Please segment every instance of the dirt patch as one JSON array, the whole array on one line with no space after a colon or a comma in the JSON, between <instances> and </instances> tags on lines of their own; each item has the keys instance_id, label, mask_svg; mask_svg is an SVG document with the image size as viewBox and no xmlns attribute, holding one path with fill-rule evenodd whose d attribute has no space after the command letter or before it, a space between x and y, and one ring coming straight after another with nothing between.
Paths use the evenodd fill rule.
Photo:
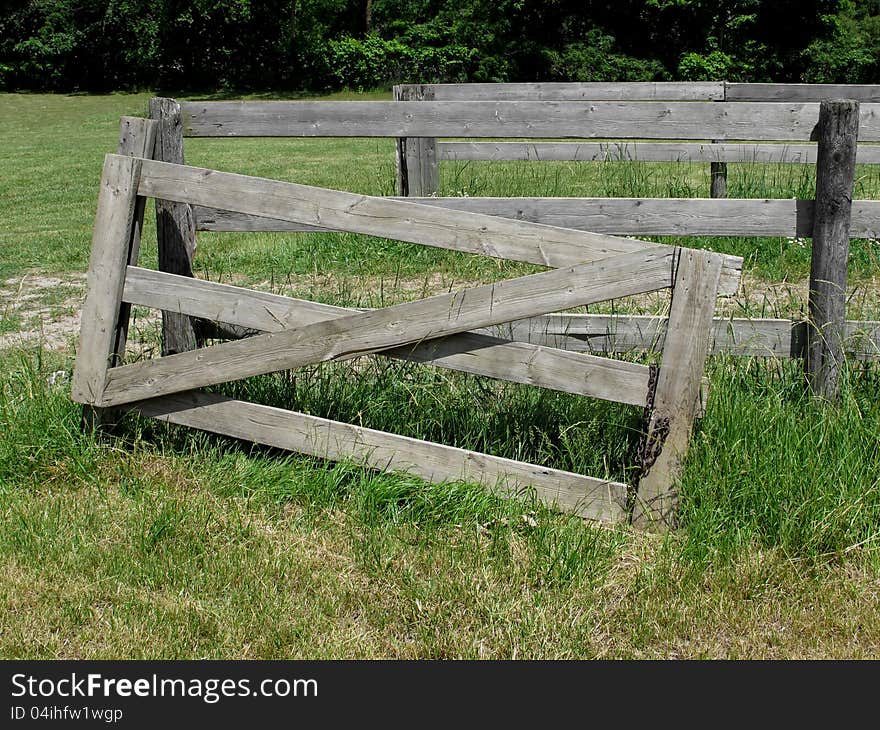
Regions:
<instances>
[{"instance_id":1,"label":"dirt patch","mask_svg":"<svg viewBox=\"0 0 880 730\"><path fill-rule=\"evenodd\" d=\"M85 294L85 274L49 276L33 272L0 282L0 349L41 347L56 352L73 355L80 326L80 316ZM486 282L474 280L459 280L447 273L431 273L418 278L380 277L352 277L314 274L289 278L282 282L266 280L254 282L226 277L224 282L285 295L353 307L380 307L472 287ZM746 273L736 296L719 300L715 311L718 316L766 318L800 318L807 312L808 280L772 283ZM157 349L161 317L157 311L135 308L128 336L131 352L140 356L148 356ZM852 319L880 319L880 279L860 280L848 291L848 317ZM662 291L590 306L589 311L663 315L668 309L669 291Z\"/></svg>"},{"instance_id":2,"label":"dirt patch","mask_svg":"<svg viewBox=\"0 0 880 730\"><path fill-rule=\"evenodd\" d=\"M82 308L85 296L85 274L78 274L49 276L38 273L28 273L23 276L4 280L0 286L0 349L41 347L46 350L74 356L76 339L79 333ZM133 347L138 347L141 340L152 339L160 314L151 312L146 316L139 313L133 319L130 329L130 337Z\"/></svg>"},{"instance_id":3,"label":"dirt patch","mask_svg":"<svg viewBox=\"0 0 880 730\"><path fill-rule=\"evenodd\" d=\"M30 347L42 344L46 348L55 351L72 353L73 338L79 329L80 313L85 290L85 276L81 274L60 277L30 273L23 276L5 280L0 289L0 316L4 327L0 336L0 349L16 347Z\"/></svg>"}]
</instances>

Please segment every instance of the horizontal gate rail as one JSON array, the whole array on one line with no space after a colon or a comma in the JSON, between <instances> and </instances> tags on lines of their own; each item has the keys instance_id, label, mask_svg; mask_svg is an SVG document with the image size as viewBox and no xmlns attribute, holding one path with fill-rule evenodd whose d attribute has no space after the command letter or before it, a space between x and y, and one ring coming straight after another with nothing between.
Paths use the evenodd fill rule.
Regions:
<instances>
[{"instance_id":1,"label":"horizontal gate rail","mask_svg":"<svg viewBox=\"0 0 880 730\"><path fill-rule=\"evenodd\" d=\"M615 314L549 314L478 331L511 340L544 345L582 353L612 353L661 352L664 344L667 318L658 316ZM753 357L802 358L809 324L805 320L714 317L710 338L710 353ZM845 322L845 349L848 356L857 360L880 360L880 321L850 321Z\"/></svg>"},{"instance_id":2,"label":"horizontal gate rail","mask_svg":"<svg viewBox=\"0 0 880 730\"><path fill-rule=\"evenodd\" d=\"M614 255L651 249L671 252L673 248L654 243L536 224L463 211L454 216L437 207L399 200L362 195L148 160L144 160L139 194L183 203L224 209L244 214L388 238L499 258L554 267L569 266ZM723 255L721 294L735 294L741 273L742 258Z\"/></svg>"}]
</instances>

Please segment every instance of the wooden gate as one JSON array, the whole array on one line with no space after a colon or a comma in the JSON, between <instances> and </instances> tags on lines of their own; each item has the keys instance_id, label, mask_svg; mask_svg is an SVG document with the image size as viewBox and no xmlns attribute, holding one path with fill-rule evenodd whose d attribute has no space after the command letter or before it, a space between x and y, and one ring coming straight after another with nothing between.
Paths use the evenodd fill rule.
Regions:
<instances>
[{"instance_id":1,"label":"wooden gate","mask_svg":"<svg viewBox=\"0 0 880 730\"><path fill-rule=\"evenodd\" d=\"M406 471L433 482L464 479L510 494L533 489L545 502L594 520L665 526L671 522L676 502L675 484L700 405L703 373L717 293L737 288L742 261L735 257L519 221L119 155L108 155L104 163L72 393L73 400L96 409L125 409L170 422L333 460L348 459L372 468ZM650 416L642 448L641 477L634 486L419 440L204 392L202 388L243 378L367 354L377 354L644 407ZM548 271L370 311L350 310L136 267L144 197L162 200L544 265ZM488 336L472 330L664 288L673 288L668 328L659 368ZM128 313L132 304L259 331L253 337L123 365Z\"/></svg>"}]
</instances>

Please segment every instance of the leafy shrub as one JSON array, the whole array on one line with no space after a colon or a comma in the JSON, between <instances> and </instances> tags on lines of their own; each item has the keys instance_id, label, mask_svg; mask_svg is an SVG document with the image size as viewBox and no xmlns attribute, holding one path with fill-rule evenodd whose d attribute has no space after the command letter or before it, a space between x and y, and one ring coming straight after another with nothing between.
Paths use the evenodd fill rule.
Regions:
<instances>
[{"instance_id":1,"label":"leafy shrub","mask_svg":"<svg viewBox=\"0 0 880 730\"><path fill-rule=\"evenodd\" d=\"M585 41L568 44L560 51L550 50L546 52L550 78L554 80L587 82L592 81L643 81L662 80L668 77L667 71L659 61L634 57L614 52L615 38L597 29L590 30Z\"/></svg>"},{"instance_id":2,"label":"leafy shrub","mask_svg":"<svg viewBox=\"0 0 880 730\"><path fill-rule=\"evenodd\" d=\"M346 36L328 43L330 63L335 79L343 86L360 90L387 86L396 82L423 82L464 81L476 55L476 51L461 44L454 44L437 47L427 46L411 46L398 39L384 39L375 34L368 34L363 40Z\"/></svg>"},{"instance_id":3,"label":"leafy shrub","mask_svg":"<svg viewBox=\"0 0 880 730\"><path fill-rule=\"evenodd\" d=\"M824 18L831 30L826 37L815 39L803 52L806 67L803 80L812 83L877 83L880 79L880 15L874 14L850 12Z\"/></svg>"},{"instance_id":4,"label":"leafy shrub","mask_svg":"<svg viewBox=\"0 0 880 730\"><path fill-rule=\"evenodd\" d=\"M678 68L678 77L683 80L690 81L697 81L727 79L731 77L731 69L733 65L733 60L730 55L718 50L713 50L705 54L692 52L685 54L680 61Z\"/></svg>"}]
</instances>

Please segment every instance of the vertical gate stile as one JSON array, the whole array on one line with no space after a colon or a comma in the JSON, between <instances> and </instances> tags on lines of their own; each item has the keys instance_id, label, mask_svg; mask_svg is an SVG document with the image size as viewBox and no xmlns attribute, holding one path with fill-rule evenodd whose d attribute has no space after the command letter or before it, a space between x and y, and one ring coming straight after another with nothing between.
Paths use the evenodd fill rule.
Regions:
<instances>
[{"instance_id":1,"label":"vertical gate stile","mask_svg":"<svg viewBox=\"0 0 880 730\"><path fill-rule=\"evenodd\" d=\"M108 155L105 159L94 229L87 282L87 293L83 311L71 392L73 400L85 405L101 407L109 367L117 360L116 345L125 274L136 228L134 224L137 205L137 193L142 163L140 159L126 156ZM86 409L84 416L85 425L95 423L92 410Z\"/></svg>"},{"instance_id":2,"label":"vertical gate stile","mask_svg":"<svg viewBox=\"0 0 880 730\"><path fill-rule=\"evenodd\" d=\"M641 454L641 469L631 521L635 527L664 530L674 526L678 497L676 483L681 474L695 419L699 413L703 374L709 347L713 316L721 269L721 257L715 254L679 248L667 330Z\"/></svg>"}]
</instances>

